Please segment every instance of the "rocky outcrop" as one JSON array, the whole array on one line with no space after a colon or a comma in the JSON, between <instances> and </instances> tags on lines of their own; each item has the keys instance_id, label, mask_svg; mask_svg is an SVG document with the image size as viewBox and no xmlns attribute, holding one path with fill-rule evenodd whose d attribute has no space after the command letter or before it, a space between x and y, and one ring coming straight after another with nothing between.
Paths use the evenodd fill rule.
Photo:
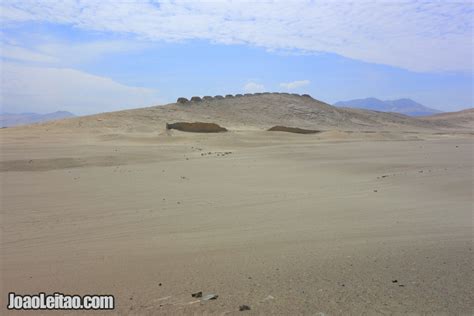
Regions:
<instances>
[{"instance_id":1,"label":"rocky outcrop","mask_svg":"<svg viewBox=\"0 0 474 316\"><path fill-rule=\"evenodd\" d=\"M188 99L183 97L179 97L177 100L177 103L181 104L185 104L189 102L189 101Z\"/></svg>"},{"instance_id":2,"label":"rocky outcrop","mask_svg":"<svg viewBox=\"0 0 474 316\"><path fill-rule=\"evenodd\" d=\"M270 131L278 131L294 133L303 134L312 134L318 133L322 132L318 130L313 130L297 128L292 127L280 126L275 126L267 130Z\"/></svg>"},{"instance_id":3,"label":"rocky outcrop","mask_svg":"<svg viewBox=\"0 0 474 316\"><path fill-rule=\"evenodd\" d=\"M166 124L166 129L173 129L187 132L202 133L211 133L226 132L227 130L226 128L222 127L217 124L213 123L195 122L192 123L188 122L178 122L176 123Z\"/></svg>"}]
</instances>

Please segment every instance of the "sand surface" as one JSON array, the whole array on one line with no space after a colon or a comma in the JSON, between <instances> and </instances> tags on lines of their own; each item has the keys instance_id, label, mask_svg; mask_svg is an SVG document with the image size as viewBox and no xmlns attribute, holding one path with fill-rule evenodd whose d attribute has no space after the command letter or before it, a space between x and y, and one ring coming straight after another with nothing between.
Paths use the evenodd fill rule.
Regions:
<instances>
[{"instance_id":1,"label":"sand surface","mask_svg":"<svg viewBox=\"0 0 474 316\"><path fill-rule=\"evenodd\" d=\"M156 135L54 134L14 129L1 131L1 298L2 314L6 313L6 293L58 292L73 294L113 294L116 298L116 313L141 315L212 314L338 315L347 314L472 314L474 310L473 249L473 136L405 133L351 133L332 131L314 135L296 135L279 132L248 131L209 135L178 133ZM199 291L218 294L217 301L197 302L190 294ZM251 311L239 312L239 305L250 305Z\"/></svg>"}]
</instances>

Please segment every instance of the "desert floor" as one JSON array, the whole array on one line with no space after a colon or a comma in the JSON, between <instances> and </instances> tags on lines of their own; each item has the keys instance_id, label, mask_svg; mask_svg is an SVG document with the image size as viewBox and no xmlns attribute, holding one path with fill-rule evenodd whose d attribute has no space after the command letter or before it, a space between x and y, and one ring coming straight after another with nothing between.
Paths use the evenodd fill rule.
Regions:
<instances>
[{"instance_id":1,"label":"desert floor","mask_svg":"<svg viewBox=\"0 0 474 316\"><path fill-rule=\"evenodd\" d=\"M40 292L74 294L114 294L117 309L109 314L240 314L239 306L245 304L252 308L245 314L311 315L420 313L435 314L472 314L474 310L473 233L473 149L472 135L364 134L330 132L314 135L296 135L278 132L232 132L214 135L196 135L177 132L172 135L63 135L31 134L1 130L1 239L2 315L5 311L7 292L34 294ZM220 295L215 301L198 301L190 295L198 291Z\"/></svg>"}]
</instances>

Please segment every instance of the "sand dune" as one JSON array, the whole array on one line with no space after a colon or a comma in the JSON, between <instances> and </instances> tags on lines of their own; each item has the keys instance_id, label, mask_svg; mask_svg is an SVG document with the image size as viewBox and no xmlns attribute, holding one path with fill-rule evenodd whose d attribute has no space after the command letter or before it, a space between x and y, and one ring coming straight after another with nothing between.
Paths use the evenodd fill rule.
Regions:
<instances>
[{"instance_id":1,"label":"sand dune","mask_svg":"<svg viewBox=\"0 0 474 316\"><path fill-rule=\"evenodd\" d=\"M338 109L310 98L283 94L262 94L115 112L48 123L0 130L1 224L1 314L10 314L5 309L7 292L24 293L114 294L116 299L116 313L121 315L240 314L238 306L247 305L249 315L442 314L471 314L474 309L472 236L473 146L471 131L453 122L436 119L415 119L396 114ZM165 129L166 122L215 122L230 129L225 133L190 133ZM324 130L320 133L307 135L265 131L274 125ZM215 301L201 301L190 295L200 291L219 295Z\"/></svg>"}]
</instances>

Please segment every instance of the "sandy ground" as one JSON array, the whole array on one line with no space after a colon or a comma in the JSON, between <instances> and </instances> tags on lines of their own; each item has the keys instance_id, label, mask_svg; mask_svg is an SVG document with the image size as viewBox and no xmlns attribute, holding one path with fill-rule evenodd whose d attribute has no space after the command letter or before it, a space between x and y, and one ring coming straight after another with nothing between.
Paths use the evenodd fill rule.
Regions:
<instances>
[{"instance_id":1,"label":"sandy ground","mask_svg":"<svg viewBox=\"0 0 474 316\"><path fill-rule=\"evenodd\" d=\"M177 132L170 136L133 135L34 135L2 131L0 172L1 182L1 306L4 315L8 291L32 295L38 292L80 294L113 294L116 298L116 310L108 314L213 314L341 315L346 314L474 314L473 231L473 143L470 136L398 134L361 134L329 132L318 135L295 135L278 132L233 132L216 135L194 135ZM191 292L218 293L218 300L200 302L191 297ZM239 305L250 305L251 311L239 312Z\"/></svg>"}]
</instances>

